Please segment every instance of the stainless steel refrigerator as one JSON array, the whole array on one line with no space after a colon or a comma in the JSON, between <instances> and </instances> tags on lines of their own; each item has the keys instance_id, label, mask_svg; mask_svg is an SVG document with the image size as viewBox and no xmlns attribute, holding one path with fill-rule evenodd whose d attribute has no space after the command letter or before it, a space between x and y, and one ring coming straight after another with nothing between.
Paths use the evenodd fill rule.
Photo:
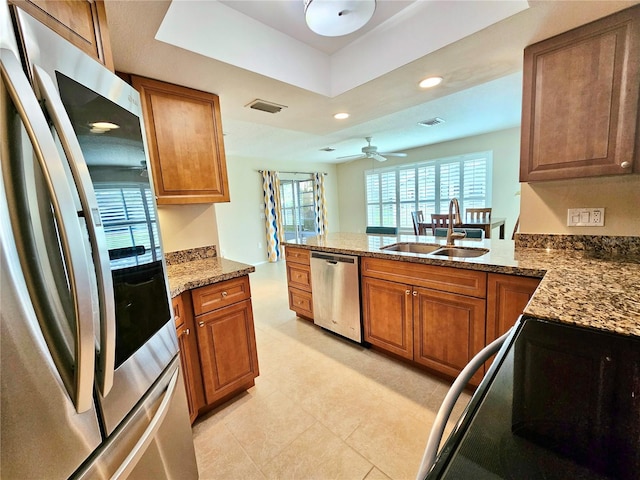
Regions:
<instances>
[{"instance_id":1,"label":"stainless steel refrigerator","mask_svg":"<svg viewBox=\"0 0 640 480\"><path fill-rule=\"evenodd\" d=\"M53 478L198 478L197 470L166 275L138 93L111 72L28 15L0 0L0 53L2 80L0 95L0 133L1 139L0 202L1 385L0 470L3 479Z\"/></svg>"}]
</instances>

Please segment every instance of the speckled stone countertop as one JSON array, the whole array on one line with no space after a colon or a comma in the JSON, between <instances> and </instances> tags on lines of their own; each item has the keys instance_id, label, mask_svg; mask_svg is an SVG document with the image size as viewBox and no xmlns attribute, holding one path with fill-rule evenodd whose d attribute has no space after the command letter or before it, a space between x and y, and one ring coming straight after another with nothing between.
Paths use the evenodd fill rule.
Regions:
<instances>
[{"instance_id":1,"label":"speckled stone countertop","mask_svg":"<svg viewBox=\"0 0 640 480\"><path fill-rule=\"evenodd\" d=\"M246 275L255 271L255 267L250 265L245 264L218 257L207 257L193 260L186 260L179 263L167 263L167 274L169 282L170 294L172 298L187 290Z\"/></svg>"},{"instance_id":2,"label":"speckled stone countertop","mask_svg":"<svg viewBox=\"0 0 640 480\"><path fill-rule=\"evenodd\" d=\"M524 311L525 316L571 324L633 336L640 337L640 260L635 251L629 254L605 255L601 251L516 247L514 241L492 239L455 241L459 246L488 248L490 253L476 258L452 258L384 250L380 247L400 242L419 242L444 245L446 240L429 236L388 236L351 233L330 233L324 236L308 237L302 244L288 243L306 249L436 265L542 278L541 283Z\"/></svg>"}]
</instances>

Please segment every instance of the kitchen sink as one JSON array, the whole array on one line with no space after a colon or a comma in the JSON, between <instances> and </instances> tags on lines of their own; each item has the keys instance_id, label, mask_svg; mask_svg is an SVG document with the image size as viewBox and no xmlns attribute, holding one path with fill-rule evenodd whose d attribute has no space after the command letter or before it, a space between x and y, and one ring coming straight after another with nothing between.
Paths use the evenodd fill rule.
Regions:
<instances>
[{"instance_id":1,"label":"kitchen sink","mask_svg":"<svg viewBox=\"0 0 640 480\"><path fill-rule=\"evenodd\" d=\"M490 251L488 249L480 248L473 248L451 247L444 247L437 250L431 252L431 255L446 256L450 257L467 258L473 258L478 257L484 255Z\"/></svg>"},{"instance_id":2,"label":"kitchen sink","mask_svg":"<svg viewBox=\"0 0 640 480\"><path fill-rule=\"evenodd\" d=\"M430 244L415 242L408 242L404 243L397 243L382 247L380 249L391 251L405 252L423 254L428 254L433 252L441 248L441 245L434 244Z\"/></svg>"}]
</instances>

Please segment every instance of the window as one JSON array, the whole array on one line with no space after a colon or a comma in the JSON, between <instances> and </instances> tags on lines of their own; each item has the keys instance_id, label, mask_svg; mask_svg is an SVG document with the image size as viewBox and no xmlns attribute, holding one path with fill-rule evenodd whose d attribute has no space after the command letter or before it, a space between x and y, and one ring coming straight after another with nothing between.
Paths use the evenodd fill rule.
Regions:
<instances>
[{"instance_id":1,"label":"window","mask_svg":"<svg viewBox=\"0 0 640 480\"><path fill-rule=\"evenodd\" d=\"M284 231L285 240L298 240L306 236L316 235L315 220L314 193L314 183L313 179L306 179L304 180L280 180L280 193L282 217L282 224Z\"/></svg>"},{"instance_id":2,"label":"window","mask_svg":"<svg viewBox=\"0 0 640 480\"><path fill-rule=\"evenodd\" d=\"M426 220L432 213L447 213L450 199L454 197L458 198L462 213L467 208L490 207L491 191L492 152L481 152L472 154L383 169L369 170L365 172L366 203L367 226L397 227L401 230L413 231L411 211L422 210Z\"/></svg>"},{"instance_id":3,"label":"window","mask_svg":"<svg viewBox=\"0 0 640 480\"><path fill-rule=\"evenodd\" d=\"M124 268L161 260L161 254L157 222L153 205L152 193L147 183L138 185L127 183L125 187L102 185L96 185L95 193L104 227L108 249L112 253L121 249L129 249L133 247L144 247L144 254L140 255L133 254L111 259L111 269Z\"/></svg>"}]
</instances>

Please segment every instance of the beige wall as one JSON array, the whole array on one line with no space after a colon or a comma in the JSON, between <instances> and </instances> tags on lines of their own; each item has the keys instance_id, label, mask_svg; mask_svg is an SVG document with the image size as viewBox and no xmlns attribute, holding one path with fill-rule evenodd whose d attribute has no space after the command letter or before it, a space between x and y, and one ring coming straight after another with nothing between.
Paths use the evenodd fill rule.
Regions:
<instances>
[{"instance_id":1,"label":"beige wall","mask_svg":"<svg viewBox=\"0 0 640 480\"><path fill-rule=\"evenodd\" d=\"M338 212L338 197L335 165L315 163L285 162L264 159L233 157L227 157L227 166L231 198L231 202L216 204L215 211L217 219L219 240L218 254L229 259L251 264L257 264L267 261L266 248L266 235L262 189L262 175L256 170L267 169L280 171L327 172L326 183L326 195L329 227L329 231L338 231L340 227Z\"/></svg>"},{"instance_id":2,"label":"beige wall","mask_svg":"<svg viewBox=\"0 0 640 480\"><path fill-rule=\"evenodd\" d=\"M158 217L164 252L170 252L218 244L218 232L215 209L212 204L200 204L196 205L175 205L158 207Z\"/></svg>"},{"instance_id":3,"label":"beige wall","mask_svg":"<svg viewBox=\"0 0 640 480\"><path fill-rule=\"evenodd\" d=\"M523 184L522 188L521 209L522 213L520 233L540 233L590 235L640 236L640 174L615 176ZM566 227L567 208L582 208L585 207L605 207L605 227Z\"/></svg>"},{"instance_id":4,"label":"beige wall","mask_svg":"<svg viewBox=\"0 0 640 480\"><path fill-rule=\"evenodd\" d=\"M407 157L400 159L390 159L381 164L373 160L360 160L338 165L338 182L340 221L342 231L357 232L364 232L366 227L366 218L364 180L364 171L378 167L384 167L449 157L458 155L491 150L493 154L492 194L491 206L493 210L493 217L506 217L506 237L509 239L519 213L520 197L515 195L521 187L518 181L519 169L520 128L513 128L505 130L427 146L406 151Z\"/></svg>"}]
</instances>

